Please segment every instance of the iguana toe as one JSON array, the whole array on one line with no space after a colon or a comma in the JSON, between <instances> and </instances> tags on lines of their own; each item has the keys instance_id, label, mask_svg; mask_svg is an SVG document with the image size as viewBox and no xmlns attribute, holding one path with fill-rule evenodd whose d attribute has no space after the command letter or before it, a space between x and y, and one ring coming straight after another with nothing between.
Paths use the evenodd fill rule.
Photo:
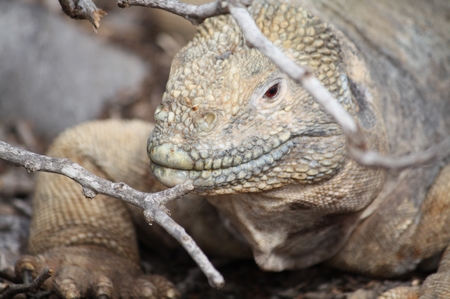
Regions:
<instances>
[{"instance_id":1,"label":"iguana toe","mask_svg":"<svg viewBox=\"0 0 450 299\"><path fill-rule=\"evenodd\" d=\"M77 298L86 297L88 293L92 279L91 275L88 271L76 266L70 265L61 265L53 280L53 288L55 292L63 298L69 299L73 299Z\"/></svg>"},{"instance_id":2,"label":"iguana toe","mask_svg":"<svg viewBox=\"0 0 450 299\"><path fill-rule=\"evenodd\" d=\"M114 294L114 289L112 281L107 277L102 275L100 275L94 285L94 290L96 299L97 298L101 298L105 299L108 298L112 298L113 292Z\"/></svg>"},{"instance_id":3,"label":"iguana toe","mask_svg":"<svg viewBox=\"0 0 450 299\"><path fill-rule=\"evenodd\" d=\"M29 271L28 272L31 276L33 278L37 277L46 266L45 260L42 256L38 255L39 256L24 255L16 262L15 267L15 273L17 278L25 280L24 279L24 275L25 271ZM43 284L45 285L43 286L48 285L48 281Z\"/></svg>"}]
</instances>

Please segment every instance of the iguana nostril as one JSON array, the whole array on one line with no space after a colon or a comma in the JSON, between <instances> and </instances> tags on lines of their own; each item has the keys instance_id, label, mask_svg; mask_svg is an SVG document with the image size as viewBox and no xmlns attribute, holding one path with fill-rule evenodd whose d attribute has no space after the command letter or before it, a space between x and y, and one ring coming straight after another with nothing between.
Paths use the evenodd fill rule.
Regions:
<instances>
[{"instance_id":1,"label":"iguana nostril","mask_svg":"<svg viewBox=\"0 0 450 299\"><path fill-rule=\"evenodd\" d=\"M195 123L197 128L205 132L209 132L214 129L217 123L216 121L217 117L216 113L210 111L205 113L200 117L198 118L197 119Z\"/></svg>"},{"instance_id":2,"label":"iguana nostril","mask_svg":"<svg viewBox=\"0 0 450 299\"><path fill-rule=\"evenodd\" d=\"M212 112L208 112L203 115L203 118L208 125L208 126L212 126L216 119L216 114Z\"/></svg>"}]
</instances>

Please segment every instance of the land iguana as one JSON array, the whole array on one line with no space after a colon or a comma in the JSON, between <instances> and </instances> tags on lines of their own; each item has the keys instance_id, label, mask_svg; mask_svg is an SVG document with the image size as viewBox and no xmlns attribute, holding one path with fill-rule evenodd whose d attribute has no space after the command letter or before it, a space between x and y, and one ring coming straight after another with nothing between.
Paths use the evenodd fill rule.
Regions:
<instances>
[{"instance_id":1,"label":"land iguana","mask_svg":"<svg viewBox=\"0 0 450 299\"><path fill-rule=\"evenodd\" d=\"M174 219L184 227L206 253L231 257L253 257L261 269L271 271L303 268L322 262L343 270L381 277L393 277L408 273L424 263L441 258L436 273L429 276L421 286L396 288L385 293L382 298L450 298L450 167L443 161L397 173L361 166L347 155L346 140L339 127L305 90L273 65L263 54L247 46L241 32L230 16L219 16L205 20L192 41L175 56L163 101L155 113L155 125L141 121L107 120L83 124L67 131L55 140L47 155L70 158L95 174L116 181L122 181L141 191L158 191L192 179L195 192L168 205ZM261 31L296 62L309 67L363 129L368 147L384 154L402 154L424 149L450 134L448 98L449 62L438 50L446 46L431 43L439 33L448 41L449 34L439 24L422 26L430 15L426 5L417 1L424 15L414 29L430 34L417 45L415 40L400 40L408 27L389 28L393 16L379 4L368 4L374 11L362 11L357 1L322 1L313 3L282 3L278 1L255 1L249 9ZM37 183L29 244L31 256L24 256L16 265L17 273L29 268L35 277L46 264L54 269L56 275L45 284L65 298L94 297L119 297L173 298L180 295L173 285L162 277L143 275L139 271L138 234L150 245L174 247L178 245L160 227L147 225L140 212L119 201L99 195L93 201L85 200L78 185L67 178L52 174L39 174ZM406 0L386 7L395 12L403 11L407 16L396 15L397 22L409 20ZM415 54L424 54L422 61L404 63ZM423 61L433 65L433 73L429 71ZM386 23L386 32L375 34ZM395 41L412 47L399 47Z\"/></svg>"}]
</instances>

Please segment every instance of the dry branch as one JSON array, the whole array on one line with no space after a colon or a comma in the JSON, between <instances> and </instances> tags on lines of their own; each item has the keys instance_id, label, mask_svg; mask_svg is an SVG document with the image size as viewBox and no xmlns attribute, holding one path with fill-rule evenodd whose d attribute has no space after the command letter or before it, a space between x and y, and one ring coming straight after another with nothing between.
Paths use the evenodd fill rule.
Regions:
<instances>
[{"instance_id":1,"label":"dry branch","mask_svg":"<svg viewBox=\"0 0 450 299\"><path fill-rule=\"evenodd\" d=\"M0 140L0 159L3 159L15 165L25 167L28 172L32 172L41 171L60 174L72 179L81 185L83 193L87 198L92 198L99 193L122 200L138 207L144 210L144 214L149 223L153 221L159 224L181 244L191 256L205 274L213 287L219 288L224 284L224 280L220 273L215 269L206 256L190 236L186 233L184 229L180 226L167 215L167 211L165 204L182 196L193 190L193 186L191 182L176 186L170 189L155 193L146 193L135 190L123 183L115 183L91 174L84 168L68 159L49 157L37 154L15 147Z\"/></svg>"},{"instance_id":2,"label":"dry branch","mask_svg":"<svg viewBox=\"0 0 450 299\"><path fill-rule=\"evenodd\" d=\"M387 169L400 170L410 167L425 165L439 158L450 155L450 137L422 152L399 157L391 156L383 156L376 152L368 149L365 140L363 133L357 124L350 115L310 71L300 66L288 57L262 34L258 27L243 3L239 0L228 0L230 13L242 31L248 45L257 49L269 58L278 68L284 72L292 79L305 88L324 109L328 113L331 115L338 124L347 138L348 143L347 145L350 156L361 165L372 167L379 167Z\"/></svg>"},{"instance_id":3,"label":"dry branch","mask_svg":"<svg viewBox=\"0 0 450 299\"><path fill-rule=\"evenodd\" d=\"M188 20L195 25L200 24L207 18L229 13L227 1L219 1L198 5L189 4L175 0L117 0L117 5L122 8L133 6L138 6L162 9L180 16ZM94 26L94 31L100 26L100 20L106 13L102 10L97 8L92 0L59 0L63 10L66 14L72 18L79 19L88 19ZM248 6L251 4L251 0L241 1L242 5Z\"/></svg>"},{"instance_id":4,"label":"dry branch","mask_svg":"<svg viewBox=\"0 0 450 299\"><path fill-rule=\"evenodd\" d=\"M1 297L3 299L12 299L15 295L23 293L29 293L27 292L35 293L38 291L45 281L53 275L53 270L50 268L45 268L34 280L29 283L26 282L22 284L9 285L4 291Z\"/></svg>"},{"instance_id":5,"label":"dry branch","mask_svg":"<svg viewBox=\"0 0 450 299\"><path fill-rule=\"evenodd\" d=\"M118 6L123 8L131 6L140 6L153 8L162 9L180 16L190 21L195 25L200 24L207 18L220 15L229 13L228 9L226 5L223 4L227 2L219 2L221 1L207 3L202 5L196 5L184 3L176 0L117 0Z\"/></svg>"}]
</instances>

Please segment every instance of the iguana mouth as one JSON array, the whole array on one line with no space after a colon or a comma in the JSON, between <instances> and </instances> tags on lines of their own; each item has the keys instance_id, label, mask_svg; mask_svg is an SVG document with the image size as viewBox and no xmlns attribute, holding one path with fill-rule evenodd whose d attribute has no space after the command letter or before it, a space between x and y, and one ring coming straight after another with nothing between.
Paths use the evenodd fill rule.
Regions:
<instances>
[{"instance_id":1,"label":"iguana mouth","mask_svg":"<svg viewBox=\"0 0 450 299\"><path fill-rule=\"evenodd\" d=\"M151 161L151 169L155 177L165 185L171 187L188 181L192 181L197 192L204 195L241 193L246 192L257 192L266 191L282 187L293 182L304 184L313 184L328 180L335 175L346 160L345 145L340 136L328 136L325 143L323 137L296 136L279 145L270 151L255 158L236 165L211 169L211 164L202 160L206 165L207 169L194 169L192 160L186 151L169 144L149 148L148 154Z\"/></svg>"},{"instance_id":2,"label":"iguana mouth","mask_svg":"<svg viewBox=\"0 0 450 299\"><path fill-rule=\"evenodd\" d=\"M229 193L234 193L240 189L243 183L253 177L258 177L271 168L281 159L288 154L295 143L289 140L267 153L263 153L255 159L237 165L226 167L212 167L212 165L206 166L208 169L196 170L192 159L186 152L181 149L169 144L165 144L154 148L149 148L149 157L151 161L151 169L156 178L164 184L170 187L192 180L193 184L197 189L204 190L220 188L224 194ZM227 156L221 160L229 159L233 161L233 157ZM208 162L202 159L203 164L208 164ZM265 183L270 185L271 181L269 180Z\"/></svg>"}]
</instances>

